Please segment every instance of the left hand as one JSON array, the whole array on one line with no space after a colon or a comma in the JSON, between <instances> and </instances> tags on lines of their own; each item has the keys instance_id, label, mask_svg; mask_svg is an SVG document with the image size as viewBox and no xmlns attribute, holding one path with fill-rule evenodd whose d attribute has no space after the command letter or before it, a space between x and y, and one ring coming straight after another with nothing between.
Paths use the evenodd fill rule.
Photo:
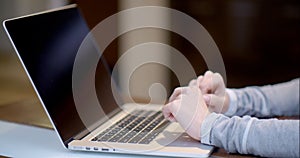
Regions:
<instances>
[{"instance_id":1,"label":"left hand","mask_svg":"<svg viewBox=\"0 0 300 158\"><path fill-rule=\"evenodd\" d=\"M222 77L219 73L214 73L210 71L208 71L203 75L205 76L200 76L196 79L190 81L189 86L195 86L199 87L203 95L206 105L208 105L209 110L218 113L224 113L228 110L229 106L229 97L227 93L226 94L226 89L225 84Z\"/></svg>"},{"instance_id":2,"label":"left hand","mask_svg":"<svg viewBox=\"0 0 300 158\"><path fill-rule=\"evenodd\" d=\"M164 106L162 110L165 117L167 119L171 121L177 121L183 128L187 133L189 135L193 138L197 140L200 140L200 132L201 126L203 121L210 112L209 111L203 99L201 91L198 87L194 86L190 86L188 87L184 87L176 88L171 96L169 100L169 103Z\"/></svg>"}]
</instances>

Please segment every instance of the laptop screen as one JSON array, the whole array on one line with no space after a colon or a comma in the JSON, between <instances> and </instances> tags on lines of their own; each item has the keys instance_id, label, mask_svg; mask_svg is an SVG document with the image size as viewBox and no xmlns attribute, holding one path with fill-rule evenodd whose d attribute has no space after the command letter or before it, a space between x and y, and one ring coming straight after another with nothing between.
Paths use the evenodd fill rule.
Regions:
<instances>
[{"instance_id":1,"label":"laptop screen","mask_svg":"<svg viewBox=\"0 0 300 158\"><path fill-rule=\"evenodd\" d=\"M5 24L6 29L31 79L59 134L65 144L72 139L76 135L81 132L87 130L86 126L81 119L76 109L72 92L72 72L76 54L83 40L88 33L89 29L79 11L75 6L67 9L58 10L49 12L6 21ZM112 94L110 73L102 59L98 64L95 78L95 82L98 100L101 104L103 111L108 114L119 109ZM88 124L92 124L105 117L100 114L90 120ZM96 49L88 49L91 51L96 51ZM86 109L90 106L86 104ZM81 76L84 78L88 76Z\"/></svg>"}]
</instances>

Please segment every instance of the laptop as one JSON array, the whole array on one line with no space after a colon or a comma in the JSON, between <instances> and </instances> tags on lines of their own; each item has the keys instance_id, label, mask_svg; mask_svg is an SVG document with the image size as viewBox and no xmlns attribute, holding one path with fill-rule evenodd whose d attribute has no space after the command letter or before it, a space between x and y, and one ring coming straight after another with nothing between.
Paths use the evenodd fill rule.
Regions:
<instances>
[{"instance_id":1,"label":"laptop","mask_svg":"<svg viewBox=\"0 0 300 158\"><path fill-rule=\"evenodd\" d=\"M208 157L211 153L214 147L206 145L194 140L187 135L178 123L165 120L161 111L162 105L151 104L145 105L134 103L124 103L118 87L115 83L108 65L103 55L96 66L96 71L94 76L87 72L83 75L77 77L77 94L87 98L83 99L74 95L74 87L73 72L77 53L80 47L82 42L90 31L76 4L66 6L34 14L10 19L4 21L3 25L16 52L31 82L36 93L48 116L63 146L68 149L73 150L96 152L135 154L180 157ZM89 101L90 95L85 95L91 88L86 81L88 77L94 78L93 86L97 99L97 103ZM86 55L98 53L97 47L92 41L86 50ZM89 61L85 61L80 64L85 64Z\"/></svg>"}]
</instances>

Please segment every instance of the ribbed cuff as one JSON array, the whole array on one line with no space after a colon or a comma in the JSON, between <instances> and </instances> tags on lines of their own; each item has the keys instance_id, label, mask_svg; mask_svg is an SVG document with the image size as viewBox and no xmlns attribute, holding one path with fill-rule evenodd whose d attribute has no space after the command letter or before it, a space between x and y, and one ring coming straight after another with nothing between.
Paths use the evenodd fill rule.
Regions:
<instances>
[{"instance_id":1,"label":"ribbed cuff","mask_svg":"<svg viewBox=\"0 0 300 158\"><path fill-rule=\"evenodd\" d=\"M208 115L204 120L201 126L201 134L200 132L201 143L206 144L211 144L210 139L211 132L212 126L217 119L221 114L212 113Z\"/></svg>"},{"instance_id":2,"label":"ribbed cuff","mask_svg":"<svg viewBox=\"0 0 300 158\"><path fill-rule=\"evenodd\" d=\"M229 105L228 110L223 114L230 117L234 115L236 113L237 109L237 97L234 91L235 90L230 89L226 89L226 91L229 97Z\"/></svg>"}]
</instances>

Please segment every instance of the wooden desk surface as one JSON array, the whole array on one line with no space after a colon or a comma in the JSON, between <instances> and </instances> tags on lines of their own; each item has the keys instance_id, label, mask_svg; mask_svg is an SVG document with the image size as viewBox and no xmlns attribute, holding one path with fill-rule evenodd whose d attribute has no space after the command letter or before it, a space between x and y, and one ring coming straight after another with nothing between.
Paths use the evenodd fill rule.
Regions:
<instances>
[{"instance_id":1,"label":"wooden desk surface","mask_svg":"<svg viewBox=\"0 0 300 158\"><path fill-rule=\"evenodd\" d=\"M53 128L44 110L38 100L24 71L19 62L15 56L11 57L3 56L2 57L0 53L0 120L3 120L36 126L47 128ZM223 149L216 148L211 157L251 157L253 156L234 154L229 154Z\"/></svg>"},{"instance_id":2,"label":"wooden desk surface","mask_svg":"<svg viewBox=\"0 0 300 158\"><path fill-rule=\"evenodd\" d=\"M12 54L8 55L8 54L4 55L0 53L0 120L4 120L26 124L45 127L48 128L52 128L52 127L42 107L39 102L26 74L16 56L16 55Z\"/></svg>"}]
</instances>

